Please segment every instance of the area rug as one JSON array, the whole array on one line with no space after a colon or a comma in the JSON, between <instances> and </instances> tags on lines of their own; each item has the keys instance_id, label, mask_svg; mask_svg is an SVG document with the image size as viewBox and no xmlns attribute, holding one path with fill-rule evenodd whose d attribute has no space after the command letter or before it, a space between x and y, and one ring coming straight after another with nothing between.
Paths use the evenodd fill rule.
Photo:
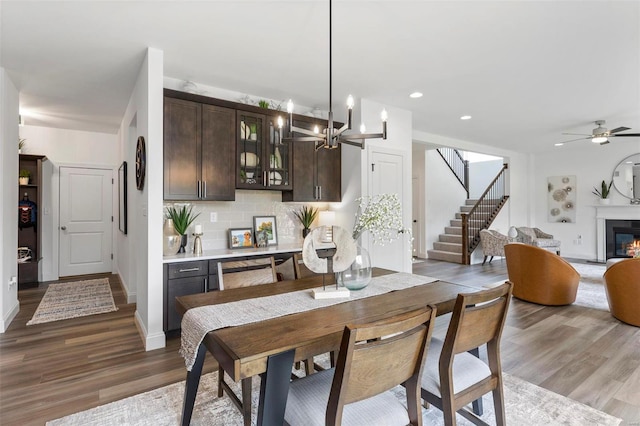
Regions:
<instances>
[{"instance_id":1,"label":"area rug","mask_svg":"<svg viewBox=\"0 0 640 426\"><path fill-rule=\"evenodd\" d=\"M52 284L47 289L34 315L27 325L32 325L91 315L115 311L118 310L114 302L108 278Z\"/></svg>"},{"instance_id":2,"label":"area rug","mask_svg":"<svg viewBox=\"0 0 640 426\"><path fill-rule=\"evenodd\" d=\"M606 269L605 265L596 264L574 263L570 263L580 275L580 280L576 300L573 304L599 310L609 311L604 284L603 275Z\"/></svg>"},{"instance_id":3,"label":"area rug","mask_svg":"<svg viewBox=\"0 0 640 426\"><path fill-rule=\"evenodd\" d=\"M607 414L504 373L504 380L507 424L517 426L541 426L560 425L573 426L596 425L604 426L620 424L621 420ZM47 426L107 426L115 425L147 426L180 425L184 386L184 382L180 382L48 422ZM195 426L213 425L239 426L243 424L242 417L228 397L217 398L217 372L202 376L191 423ZM435 408L423 409L424 425L444 425L441 413ZM484 400L485 413L482 417L491 424L495 424L492 400L490 396L486 396ZM252 424L255 424L260 380L254 379L254 390L252 394ZM405 400L404 388L398 387L393 391L401 401ZM458 415L458 425L471 425L467 420Z\"/></svg>"}]
</instances>

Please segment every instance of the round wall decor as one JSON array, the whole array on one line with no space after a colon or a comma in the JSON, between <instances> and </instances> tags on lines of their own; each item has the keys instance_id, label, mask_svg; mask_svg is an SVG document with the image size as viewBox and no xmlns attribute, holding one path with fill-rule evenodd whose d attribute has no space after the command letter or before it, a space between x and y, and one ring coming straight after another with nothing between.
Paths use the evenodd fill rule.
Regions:
<instances>
[{"instance_id":1,"label":"round wall decor","mask_svg":"<svg viewBox=\"0 0 640 426\"><path fill-rule=\"evenodd\" d=\"M136 154L136 182L138 190L142 190L144 186L145 171L146 165L146 150L144 137L140 136L137 141Z\"/></svg>"}]
</instances>

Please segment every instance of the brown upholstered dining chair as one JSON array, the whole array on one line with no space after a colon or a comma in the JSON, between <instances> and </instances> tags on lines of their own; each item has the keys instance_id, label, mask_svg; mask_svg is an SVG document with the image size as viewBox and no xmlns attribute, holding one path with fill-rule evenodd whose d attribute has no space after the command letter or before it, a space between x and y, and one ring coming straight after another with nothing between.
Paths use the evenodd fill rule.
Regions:
<instances>
[{"instance_id":1,"label":"brown upholstered dining chair","mask_svg":"<svg viewBox=\"0 0 640 426\"><path fill-rule=\"evenodd\" d=\"M519 299L543 305L567 305L575 302L580 277L579 273L566 261L559 256L547 250L533 246L520 243L512 243L505 246L505 251L508 275L509 280L514 284L513 296Z\"/></svg>"},{"instance_id":2,"label":"brown upholstered dining chair","mask_svg":"<svg viewBox=\"0 0 640 426\"><path fill-rule=\"evenodd\" d=\"M632 258L623 260L614 264L607 269L604 274L604 278L607 298L610 310L614 317L628 324L640 327L640 258Z\"/></svg>"},{"instance_id":3,"label":"brown upholstered dining chair","mask_svg":"<svg viewBox=\"0 0 640 426\"><path fill-rule=\"evenodd\" d=\"M435 318L435 308L426 307L415 311L404 313L376 322L345 327L336 367L293 381L290 386L285 415L285 424L306 426L383 424L388 426L399 425L422 425L422 418L420 400L420 378ZM407 399L406 407L388 390L405 383Z\"/></svg>"},{"instance_id":4,"label":"brown upholstered dining chair","mask_svg":"<svg viewBox=\"0 0 640 426\"><path fill-rule=\"evenodd\" d=\"M264 284L272 283L277 281L275 266L275 262L273 257L260 258L241 260L232 260L218 263L218 282L220 290ZM251 397L252 381L251 377L246 378L241 380L241 397L240 399L224 380L224 370L219 366L218 375L218 397L222 397L225 392L243 415L245 426L251 426Z\"/></svg>"},{"instance_id":5,"label":"brown upholstered dining chair","mask_svg":"<svg viewBox=\"0 0 640 426\"><path fill-rule=\"evenodd\" d=\"M493 394L496 424L500 426L505 424L503 389L500 352L500 341L510 301L513 286L509 281L497 287L482 291L458 295L445 339L432 338L421 383L422 387L422 399L442 410L446 425L456 425L456 413L460 414L472 423L484 425L487 424L465 407L491 390ZM485 344L487 349L488 363L467 352Z\"/></svg>"}]
</instances>

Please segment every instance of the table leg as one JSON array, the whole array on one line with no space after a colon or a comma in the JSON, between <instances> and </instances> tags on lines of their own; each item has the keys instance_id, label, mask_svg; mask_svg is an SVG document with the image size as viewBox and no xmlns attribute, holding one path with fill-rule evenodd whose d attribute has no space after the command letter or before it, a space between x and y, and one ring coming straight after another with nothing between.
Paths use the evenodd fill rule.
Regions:
<instances>
[{"instance_id":1,"label":"table leg","mask_svg":"<svg viewBox=\"0 0 640 426\"><path fill-rule=\"evenodd\" d=\"M267 363L267 371L261 375L261 383L257 422L258 426L281 426L284 422L284 417L291 375L291 371L294 361L295 349L275 355L269 356Z\"/></svg>"},{"instance_id":2,"label":"table leg","mask_svg":"<svg viewBox=\"0 0 640 426\"><path fill-rule=\"evenodd\" d=\"M189 426L194 406L196 396L203 367L206 351L206 347L201 343L198 349L195 362L191 370L187 372L183 404L182 420L181 424L184 426Z\"/></svg>"},{"instance_id":3,"label":"table leg","mask_svg":"<svg viewBox=\"0 0 640 426\"><path fill-rule=\"evenodd\" d=\"M479 398L472 402L472 405L473 411L476 415L481 416L483 413L483 407L482 398ZM475 348L468 351L470 353L478 358L479 358L479 348Z\"/></svg>"}]
</instances>

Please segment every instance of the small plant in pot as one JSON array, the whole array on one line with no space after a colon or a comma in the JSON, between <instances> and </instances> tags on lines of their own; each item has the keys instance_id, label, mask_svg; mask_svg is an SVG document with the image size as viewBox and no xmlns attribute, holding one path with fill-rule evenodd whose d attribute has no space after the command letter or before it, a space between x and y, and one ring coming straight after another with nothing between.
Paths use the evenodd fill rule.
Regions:
<instances>
[{"instance_id":1,"label":"small plant in pot","mask_svg":"<svg viewBox=\"0 0 640 426\"><path fill-rule=\"evenodd\" d=\"M172 220L176 232L182 236L182 244L178 253L184 253L188 238L187 235L187 228L193 223L200 213L194 214L192 211L194 206L188 206L184 205L181 207L177 208L173 206L167 208L167 218Z\"/></svg>"},{"instance_id":2,"label":"small plant in pot","mask_svg":"<svg viewBox=\"0 0 640 426\"><path fill-rule=\"evenodd\" d=\"M31 175L30 171L25 169L21 169L19 173L19 184L21 185L25 185L29 184L30 175Z\"/></svg>"},{"instance_id":3,"label":"small plant in pot","mask_svg":"<svg viewBox=\"0 0 640 426\"><path fill-rule=\"evenodd\" d=\"M294 211L293 213L303 226L303 230L302 233L304 239L310 231L310 227L316 217L318 213L318 209L311 206L304 206L298 211Z\"/></svg>"},{"instance_id":4,"label":"small plant in pot","mask_svg":"<svg viewBox=\"0 0 640 426\"><path fill-rule=\"evenodd\" d=\"M594 189L592 193L600 198L600 203L603 204L609 204L609 199L610 191L613 181L610 181L608 185L607 184L604 179L601 183L601 188L594 187Z\"/></svg>"}]
</instances>

